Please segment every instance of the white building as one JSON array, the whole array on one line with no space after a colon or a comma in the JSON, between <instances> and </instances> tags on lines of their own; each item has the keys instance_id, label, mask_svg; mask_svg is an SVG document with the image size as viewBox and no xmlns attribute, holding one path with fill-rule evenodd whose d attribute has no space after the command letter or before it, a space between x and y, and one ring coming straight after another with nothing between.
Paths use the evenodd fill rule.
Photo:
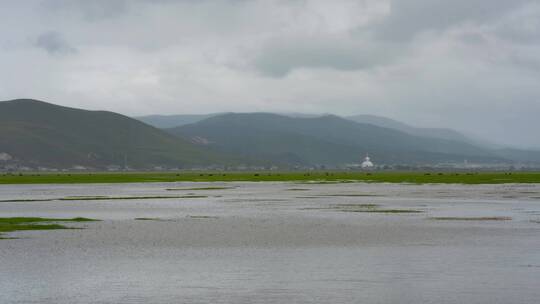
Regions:
<instances>
[{"instance_id":1,"label":"white building","mask_svg":"<svg viewBox=\"0 0 540 304\"><path fill-rule=\"evenodd\" d=\"M364 160L361 165L362 169L369 169L374 167L374 165L371 161L369 156L366 153L366 156Z\"/></svg>"},{"instance_id":2,"label":"white building","mask_svg":"<svg viewBox=\"0 0 540 304\"><path fill-rule=\"evenodd\" d=\"M3 152L0 152L0 161L9 161L13 159L12 156L7 153Z\"/></svg>"}]
</instances>

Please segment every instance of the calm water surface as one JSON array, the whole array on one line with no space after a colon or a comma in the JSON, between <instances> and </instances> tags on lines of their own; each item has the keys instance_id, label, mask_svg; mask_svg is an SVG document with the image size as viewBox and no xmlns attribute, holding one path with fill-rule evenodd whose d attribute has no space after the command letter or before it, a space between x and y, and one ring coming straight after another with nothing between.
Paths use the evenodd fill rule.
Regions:
<instances>
[{"instance_id":1,"label":"calm water surface","mask_svg":"<svg viewBox=\"0 0 540 304\"><path fill-rule=\"evenodd\" d=\"M7 235L18 239L0 240L0 303L491 303L538 303L540 294L540 185L422 185L372 184L214 183L157 183L153 184L87 185L0 185L0 217L29 216L52 217L88 217L103 220L99 222L68 224L86 229L17 232ZM334 207L352 204L376 204L381 209L418 210L422 213L381 213L345 212ZM184 196L193 194L206 197L126 200L81 200L61 201L56 199L75 196L135 197L140 196ZM512 219L502 221L468 220L437 220L433 217L507 217ZM42 202L8 202L23 199L54 199ZM189 188L225 186L233 189L207 190ZM144 221L134 219L142 217L157 219Z\"/></svg>"}]
</instances>

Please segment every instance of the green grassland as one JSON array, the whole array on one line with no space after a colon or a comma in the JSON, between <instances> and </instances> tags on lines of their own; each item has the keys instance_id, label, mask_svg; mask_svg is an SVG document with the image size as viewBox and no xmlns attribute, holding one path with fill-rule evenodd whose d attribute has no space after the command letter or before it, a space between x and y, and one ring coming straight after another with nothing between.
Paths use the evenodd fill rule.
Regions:
<instances>
[{"instance_id":1,"label":"green grassland","mask_svg":"<svg viewBox=\"0 0 540 304\"><path fill-rule=\"evenodd\" d=\"M479 173L461 172L345 172L331 172L318 171L314 172L184 172L180 173L146 172L111 173L34 173L0 174L0 184L55 184L78 183L130 183L163 182L177 182L182 181L205 182L250 181L256 182L269 181L279 181L296 182L300 184L327 184L353 182L377 182L422 184L429 183L487 184L522 183L540 183L540 172L514 172L510 173L500 172L483 172Z\"/></svg>"},{"instance_id":2,"label":"green grassland","mask_svg":"<svg viewBox=\"0 0 540 304\"><path fill-rule=\"evenodd\" d=\"M59 222L82 222L97 221L93 219L81 218L82 217L67 219L49 218L27 217L13 217L11 218L0 218L0 239L4 238L3 237L3 233L18 231L39 230L47 230L68 229L72 229L72 228L56 223Z\"/></svg>"}]
</instances>

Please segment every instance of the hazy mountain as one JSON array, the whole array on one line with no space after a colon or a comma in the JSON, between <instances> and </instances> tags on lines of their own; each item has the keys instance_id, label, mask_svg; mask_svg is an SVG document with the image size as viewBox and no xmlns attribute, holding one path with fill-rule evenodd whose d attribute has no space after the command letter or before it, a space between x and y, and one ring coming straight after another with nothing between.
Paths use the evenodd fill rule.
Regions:
<instances>
[{"instance_id":1,"label":"hazy mountain","mask_svg":"<svg viewBox=\"0 0 540 304\"><path fill-rule=\"evenodd\" d=\"M155 127L164 129L167 128L171 128L188 124L196 123L197 122L213 116L219 115L219 113L212 114L197 114L175 115L152 115L136 117L134 118Z\"/></svg>"},{"instance_id":2,"label":"hazy mountain","mask_svg":"<svg viewBox=\"0 0 540 304\"><path fill-rule=\"evenodd\" d=\"M332 115L309 118L298 118L266 113L252 113L234 114L230 113L216 116L195 123L168 130L173 134L190 139L200 144L212 147L217 150L252 157L264 157L274 159L282 159L286 157L310 164L342 164L350 162L358 162L366 153L370 153L378 163L431 163L449 161L462 161L466 159L473 161L486 162L502 161L502 158L493 154L489 151L467 143L436 138L415 136L389 128L384 128L371 124L359 123Z\"/></svg>"},{"instance_id":3,"label":"hazy mountain","mask_svg":"<svg viewBox=\"0 0 540 304\"><path fill-rule=\"evenodd\" d=\"M241 163L251 165L308 165L319 164L336 165L359 162L367 152L378 164L430 164L444 162L461 162L466 159L472 162L503 162L510 159L522 162L540 162L540 152L511 149L488 150L462 141L412 135L392 128L381 127L371 123L360 123L331 115L315 117L293 117L282 115L263 113L192 115L181 115L197 122L164 131L123 115L104 111L89 111L59 106L35 100L21 99L0 102L0 161L27 165L66 168L78 165L100 168L110 165L127 165L134 168L151 168L155 166L167 166L184 167L218 164L236 165Z\"/></svg>"},{"instance_id":4,"label":"hazy mountain","mask_svg":"<svg viewBox=\"0 0 540 304\"><path fill-rule=\"evenodd\" d=\"M457 141L467 142L473 144L493 148L497 148L494 145L479 139L474 139L470 137L451 129L439 128L422 128L414 127L399 121L380 116L370 115L357 115L353 116L348 116L344 118L360 123L370 124L381 127L393 129L413 135L424 137L429 137ZM214 113L210 114L197 114L175 115L154 115L135 117L137 119L152 126L165 129L195 123L214 116L220 115L226 113ZM321 115L290 112L291 113L275 113L279 115L297 118L315 118L324 116L328 116L328 114Z\"/></svg>"},{"instance_id":5,"label":"hazy mountain","mask_svg":"<svg viewBox=\"0 0 540 304\"><path fill-rule=\"evenodd\" d=\"M513 160L517 162L524 163L533 163L540 164L540 150L528 150L509 148L500 149L494 150L495 154L501 157Z\"/></svg>"},{"instance_id":6,"label":"hazy mountain","mask_svg":"<svg viewBox=\"0 0 540 304\"><path fill-rule=\"evenodd\" d=\"M35 100L21 99L0 102L0 153L7 153L21 164L62 167L77 165L101 167L114 164L124 165L125 160L130 167L145 168L160 165L183 166L198 164L209 164L220 161L215 155L200 149L189 142L178 138L156 128L147 125L136 120L116 113L101 111L89 111L59 106Z\"/></svg>"},{"instance_id":7,"label":"hazy mountain","mask_svg":"<svg viewBox=\"0 0 540 304\"><path fill-rule=\"evenodd\" d=\"M348 119L360 123L366 123L381 127L394 129L403 132L413 135L418 136L435 138L472 143L475 141L464 135L452 129L440 128L422 128L414 127L404 123L384 117L372 115L357 115L345 117Z\"/></svg>"},{"instance_id":8,"label":"hazy mountain","mask_svg":"<svg viewBox=\"0 0 540 304\"><path fill-rule=\"evenodd\" d=\"M167 115L151 115L135 117L134 118L157 128L166 129L177 127L198 122L208 118L220 115L226 114L228 113L212 113L208 114L189 114ZM286 113L276 113L274 114L298 118L311 118L325 116L320 114L309 114L293 112Z\"/></svg>"}]
</instances>

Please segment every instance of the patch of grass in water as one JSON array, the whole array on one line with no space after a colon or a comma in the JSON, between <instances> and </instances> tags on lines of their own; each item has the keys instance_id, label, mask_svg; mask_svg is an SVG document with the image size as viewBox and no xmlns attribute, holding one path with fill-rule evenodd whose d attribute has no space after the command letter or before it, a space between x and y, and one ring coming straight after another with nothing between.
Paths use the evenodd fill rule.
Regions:
<instances>
[{"instance_id":1,"label":"patch of grass in water","mask_svg":"<svg viewBox=\"0 0 540 304\"><path fill-rule=\"evenodd\" d=\"M188 195L174 196L121 196L117 197L101 196L70 196L61 198L47 199L16 199L0 200L0 203L17 202L39 202L62 201L89 201L112 200L134 200L157 199L169 199L192 198L209 198L205 195L201 195L189 194Z\"/></svg>"},{"instance_id":2,"label":"patch of grass in water","mask_svg":"<svg viewBox=\"0 0 540 304\"><path fill-rule=\"evenodd\" d=\"M99 221L101 220L87 218L81 217L77 217L75 218L64 220L59 220L62 221L79 222L90 222Z\"/></svg>"},{"instance_id":3,"label":"patch of grass in water","mask_svg":"<svg viewBox=\"0 0 540 304\"><path fill-rule=\"evenodd\" d=\"M372 194L362 194L356 193L358 194L324 194L318 195L316 196L327 197L375 197L380 196L382 195Z\"/></svg>"},{"instance_id":4,"label":"patch of grass in water","mask_svg":"<svg viewBox=\"0 0 540 304\"><path fill-rule=\"evenodd\" d=\"M335 207L342 208L367 208L371 209L374 208L378 208L381 206L377 204L337 204L339 205L335 205Z\"/></svg>"},{"instance_id":5,"label":"patch of grass in water","mask_svg":"<svg viewBox=\"0 0 540 304\"><path fill-rule=\"evenodd\" d=\"M339 210L339 211L347 209L356 210L360 209L363 210L368 210L372 209L377 208L380 206L376 204L335 204L330 206L322 207L309 207L301 209L303 210Z\"/></svg>"},{"instance_id":6,"label":"patch of grass in water","mask_svg":"<svg viewBox=\"0 0 540 304\"><path fill-rule=\"evenodd\" d=\"M374 204L334 204L336 205L331 205L327 207L313 208L305 208L302 210L325 210L345 212L364 213L372 213L395 214L418 213L422 213L425 211L410 209L381 209L380 205Z\"/></svg>"},{"instance_id":7,"label":"patch of grass in water","mask_svg":"<svg viewBox=\"0 0 540 304\"><path fill-rule=\"evenodd\" d=\"M220 190L235 189L235 187L220 187L214 186L216 187L204 187L186 188L168 188L165 190L170 191L189 191L208 190Z\"/></svg>"},{"instance_id":8,"label":"patch of grass in water","mask_svg":"<svg viewBox=\"0 0 540 304\"><path fill-rule=\"evenodd\" d=\"M397 213L395 214L404 213L421 213L425 211L410 209L388 209L368 208L338 208L336 209L342 212L353 212L374 213Z\"/></svg>"},{"instance_id":9,"label":"patch of grass in water","mask_svg":"<svg viewBox=\"0 0 540 304\"><path fill-rule=\"evenodd\" d=\"M57 200L64 201L83 200L83 201L104 200L112 200L143 199L149 199L153 198L157 199L160 198L164 198L161 196L128 196L118 197L98 196L70 196L66 197L60 198Z\"/></svg>"},{"instance_id":10,"label":"patch of grass in water","mask_svg":"<svg viewBox=\"0 0 540 304\"><path fill-rule=\"evenodd\" d=\"M62 201L66 201L83 200L101 200L108 199L108 197L100 196L94 196L96 197L88 196L69 196L67 197L59 198L58 200Z\"/></svg>"},{"instance_id":11,"label":"patch of grass in water","mask_svg":"<svg viewBox=\"0 0 540 304\"><path fill-rule=\"evenodd\" d=\"M54 222L85 222L98 221L98 220L80 217L73 218L69 219L51 218L27 217L12 217L10 218L0 218L0 239L4 239L2 233L18 231L43 230L74 229Z\"/></svg>"},{"instance_id":12,"label":"patch of grass in water","mask_svg":"<svg viewBox=\"0 0 540 304\"><path fill-rule=\"evenodd\" d=\"M378 213L398 214L415 213L422 213L425 211L410 209L350 209L352 210L344 209L340 209L340 211L345 212L349 212Z\"/></svg>"},{"instance_id":13,"label":"patch of grass in water","mask_svg":"<svg viewBox=\"0 0 540 304\"><path fill-rule=\"evenodd\" d=\"M2 202L6 203L17 202L43 202L52 201L55 199L8 199L6 200L0 200L0 204Z\"/></svg>"},{"instance_id":14,"label":"patch of grass in water","mask_svg":"<svg viewBox=\"0 0 540 304\"><path fill-rule=\"evenodd\" d=\"M187 216L188 218L195 219L218 219L218 217L216 216L200 215L191 215Z\"/></svg>"},{"instance_id":15,"label":"patch of grass in water","mask_svg":"<svg viewBox=\"0 0 540 304\"><path fill-rule=\"evenodd\" d=\"M89 197L91 196L85 197L80 197L76 196L60 198L59 200L64 201L84 200L88 201L103 200L133 200L156 199L164 199L187 198L206 198L209 196L201 195L185 195L181 196L129 196L113 197L101 196Z\"/></svg>"},{"instance_id":16,"label":"patch of grass in water","mask_svg":"<svg viewBox=\"0 0 540 304\"><path fill-rule=\"evenodd\" d=\"M77 199L81 200L88 199L105 199L109 197L107 196L68 196L61 199L66 200L72 199L74 200Z\"/></svg>"},{"instance_id":17,"label":"patch of grass in water","mask_svg":"<svg viewBox=\"0 0 540 304\"><path fill-rule=\"evenodd\" d=\"M141 217L137 217L139 218L135 218L134 220L141 221L167 221L167 220L159 218L153 218Z\"/></svg>"},{"instance_id":18,"label":"patch of grass in water","mask_svg":"<svg viewBox=\"0 0 540 304\"><path fill-rule=\"evenodd\" d=\"M447 221L505 221L512 220L512 218L511 217L503 216L493 216L489 217L431 217L430 219L434 220Z\"/></svg>"}]
</instances>

